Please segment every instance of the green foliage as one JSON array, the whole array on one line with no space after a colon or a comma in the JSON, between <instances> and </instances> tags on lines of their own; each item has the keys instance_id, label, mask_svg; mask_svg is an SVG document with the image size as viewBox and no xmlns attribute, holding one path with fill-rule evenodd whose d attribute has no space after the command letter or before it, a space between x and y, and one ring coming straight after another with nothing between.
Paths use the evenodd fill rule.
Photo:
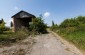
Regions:
<instances>
[{"instance_id":1,"label":"green foliage","mask_svg":"<svg viewBox=\"0 0 85 55\"><path fill-rule=\"evenodd\" d=\"M64 29L66 29L67 32L72 32L80 30L81 32L81 30L84 31L85 31L85 16L80 16L78 17L69 19L65 19L60 25L59 28Z\"/></svg>"},{"instance_id":2,"label":"green foliage","mask_svg":"<svg viewBox=\"0 0 85 55\"><path fill-rule=\"evenodd\" d=\"M4 31L10 31L11 30L10 27L5 27Z\"/></svg>"},{"instance_id":3,"label":"green foliage","mask_svg":"<svg viewBox=\"0 0 85 55\"><path fill-rule=\"evenodd\" d=\"M5 46L12 44L10 43L14 43L20 40L22 40L29 36L30 35L29 31L25 28L21 28L20 30L15 33L13 32L7 31L1 34L0 35L0 45L7 45Z\"/></svg>"},{"instance_id":4,"label":"green foliage","mask_svg":"<svg viewBox=\"0 0 85 55\"><path fill-rule=\"evenodd\" d=\"M11 20L10 26L13 27L13 22Z\"/></svg>"},{"instance_id":5,"label":"green foliage","mask_svg":"<svg viewBox=\"0 0 85 55\"><path fill-rule=\"evenodd\" d=\"M85 31L77 31L76 32L66 33L64 32L58 33L62 36L64 36L62 37L69 41L73 43L79 48L85 50ZM65 31L65 30L64 29L64 31Z\"/></svg>"},{"instance_id":6,"label":"green foliage","mask_svg":"<svg viewBox=\"0 0 85 55\"><path fill-rule=\"evenodd\" d=\"M58 25L53 23L55 22L53 20L52 22L52 26L49 28L53 31L57 31L55 30L58 29Z\"/></svg>"},{"instance_id":7,"label":"green foliage","mask_svg":"<svg viewBox=\"0 0 85 55\"><path fill-rule=\"evenodd\" d=\"M2 23L0 25L0 33L4 33L3 32L5 29L5 22L3 20Z\"/></svg>"},{"instance_id":8,"label":"green foliage","mask_svg":"<svg viewBox=\"0 0 85 55\"><path fill-rule=\"evenodd\" d=\"M77 27L79 23L77 22L75 18L70 18L72 19L67 19L62 22L60 26L62 28L73 27L77 26L75 27Z\"/></svg>"},{"instance_id":9,"label":"green foliage","mask_svg":"<svg viewBox=\"0 0 85 55\"><path fill-rule=\"evenodd\" d=\"M47 31L46 30L47 26L44 22L44 19L43 21L41 17L36 17L38 18L34 18L33 21L33 22L30 26L30 30L33 30L39 33L46 33Z\"/></svg>"},{"instance_id":10,"label":"green foliage","mask_svg":"<svg viewBox=\"0 0 85 55\"><path fill-rule=\"evenodd\" d=\"M20 29L15 33L12 35L10 36L15 38L17 38L15 39L21 40L25 38L30 35L29 31L25 28L22 28Z\"/></svg>"},{"instance_id":11,"label":"green foliage","mask_svg":"<svg viewBox=\"0 0 85 55\"><path fill-rule=\"evenodd\" d=\"M79 24L85 24L85 16L80 16L75 19L77 20Z\"/></svg>"},{"instance_id":12,"label":"green foliage","mask_svg":"<svg viewBox=\"0 0 85 55\"><path fill-rule=\"evenodd\" d=\"M81 16L77 17L69 19L65 19L59 26L60 27L55 29L53 28L55 31L54 31L55 33L58 29L58 32L57 33L67 40L73 43L79 48L85 50L85 16ZM52 25L52 27L53 27L53 26Z\"/></svg>"},{"instance_id":13,"label":"green foliage","mask_svg":"<svg viewBox=\"0 0 85 55\"><path fill-rule=\"evenodd\" d=\"M52 26L54 26L55 25L53 20L52 22Z\"/></svg>"}]
</instances>

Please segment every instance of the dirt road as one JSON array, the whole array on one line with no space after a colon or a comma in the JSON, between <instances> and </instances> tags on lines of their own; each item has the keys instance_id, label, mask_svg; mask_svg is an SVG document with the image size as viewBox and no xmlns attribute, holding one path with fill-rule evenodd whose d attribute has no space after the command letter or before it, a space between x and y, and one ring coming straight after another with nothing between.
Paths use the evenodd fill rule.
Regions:
<instances>
[{"instance_id":1,"label":"dirt road","mask_svg":"<svg viewBox=\"0 0 85 55\"><path fill-rule=\"evenodd\" d=\"M39 36L35 37L36 43L32 48L30 55L83 55L74 45L70 44L66 41L61 38L57 35L50 33L49 34L37 35ZM55 38L55 36L56 36L56 37Z\"/></svg>"},{"instance_id":2,"label":"dirt road","mask_svg":"<svg viewBox=\"0 0 85 55\"><path fill-rule=\"evenodd\" d=\"M56 34L48 33L49 34L45 34L37 35L36 38L35 36L33 40L33 36L32 38L29 37L23 40L19 43L14 44L13 46L0 48L0 55L83 55L74 45L70 44L66 41L61 38L57 35ZM33 45L32 44L33 42L37 42ZM34 40L35 39L35 41Z\"/></svg>"},{"instance_id":3,"label":"dirt road","mask_svg":"<svg viewBox=\"0 0 85 55\"><path fill-rule=\"evenodd\" d=\"M34 42L32 37L29 37L21 41L19 41L19 42L12 45L13 46L8 46L7 48L7 46L0 48L0 55L23 55L28 54L29 55L30 51L31 46L32 48L33 42Z\"/></svg>"}]
</instances>

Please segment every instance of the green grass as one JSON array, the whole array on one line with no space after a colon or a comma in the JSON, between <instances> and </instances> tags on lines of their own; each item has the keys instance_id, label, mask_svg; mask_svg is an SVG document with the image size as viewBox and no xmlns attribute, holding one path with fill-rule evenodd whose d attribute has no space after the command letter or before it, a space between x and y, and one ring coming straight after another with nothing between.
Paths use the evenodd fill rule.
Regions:
<instances>
[{"instance_id":1,"label":"green grass","mask_svg":"<svg viewBox=\"0 0 85 55\"><path fill-rule=\"evenodd\" d=\"M10 39L14 37L11 36L15 34L12 32L2 32L4 33L0 34L0 46L3 45L9 45L11 43Z\"/></svg>"},{"instance_id":2,"label":"green grass","mask_svg":"<svg viewBox=\"0 0 85 55\"><path fill-rule=\"evenodd\" d=\"M57 34L59 34L64 38L69 41L76 45L79 49L85 50L85 31L74 31L76 32L71 32L67 33L63 32L64 33L60 32Z\"/></svg>"},{"instance_id":3,"label":"green grass","mask_svg":"<svg viewBox=\"0 0 85 55\"><path fill-rule=\"evenodd\" d=\"M80 31L76 32L70 33L64 37L66 38L66 39L70 41L76 45L80 48L85 50L85 31Z\"/></svg>"},{"instance_id":4,"label":"green grass","mask_svg":"<svg viewBox=\"0 0 85 55\"><path fill-rule=\"evenodd\" d=\"M21 30L15 33L10 31L4 31L4 32L0 34L0 45L2 45L6 46L14 43L20 40L22 40L26 38L28 35L29 37L29 32L27 31Z\"/></svg>"}]
</instances>

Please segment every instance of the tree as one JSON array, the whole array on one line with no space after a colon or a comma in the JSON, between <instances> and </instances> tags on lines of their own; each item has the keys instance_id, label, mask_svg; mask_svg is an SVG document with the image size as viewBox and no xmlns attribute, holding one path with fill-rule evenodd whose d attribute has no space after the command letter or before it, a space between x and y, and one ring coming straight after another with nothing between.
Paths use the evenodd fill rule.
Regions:
<instances>
[{"instance_id":1,"label":"tree","mask_svg":"<svg viewBox=\"0 0 85 55\"><path fill-rule=\"evenodd\" d=\"M44 20L40 17L35 18L33 19L33 23L30 25L30 29L33 30L34 30L39 33L46 33L47 31L46 30L47 26L44 22Z\"/></svg>"},{"instance_id":2,"label":"tree","mask_svg":"<svg viewBox=\"0 0 85 55\"><path fill-rule=\"evenodd\" d=\"M0 25L0 33L4 33L3 32L5 29L5 23L3 19L2 18L2 23Z\"/></svg>"},{"instance_id":3,"label":"tree","mask_svg":"<svg viewBox=\"0 0 85 55\"><path fill-rule=\"evenodd\" d=\"M2 17L2 22L4 22L4 21Z\"/></svg>"},{"instance_id":4,"label":"tree","mask_svg":"<svg viewBox=\"0 0 85 55\"><path fill-rule=\"evenodd\" d=\"M77 22L75 18L70 18L72 19L65 19L60 25L61 28L73 27L77 27L79 23Z\"/></svg>"},{"instance_id":5,"label":"tree","mask_svg":"<svg viewBox=\"0 0 85 55\"><path fill-rule=\"evenodd\" d=\"M13 27L13 22L11 20L10 26Z\"/></svg>"},{"instance_id":6,"label":"tree","mask_svg":"<svg viewBox=\"0 0 85 55\"><path fill-rule=\"evenodd\" d=\"M53 20L52 22L52 26L49 28L53 31L56 31L58 29L58 25L53 23L55 22Z\"/></svg>"},{"instance_id":7,"label":"tree","mask_svg":"<svg viewBox=\"0 0 85 55\"><path fill-rule=\"evenodd\" d=\"M54 21L52 21L52 26L54 26Z\"/></svg>"}]
</instances>

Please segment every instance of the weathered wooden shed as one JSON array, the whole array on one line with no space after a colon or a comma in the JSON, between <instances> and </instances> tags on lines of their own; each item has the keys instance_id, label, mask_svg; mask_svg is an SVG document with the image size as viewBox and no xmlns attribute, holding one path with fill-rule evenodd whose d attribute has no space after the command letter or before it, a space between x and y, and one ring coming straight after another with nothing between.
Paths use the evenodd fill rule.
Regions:
<instances>
[{"instance_id":1,"label":"weathered wooden shed","mask_svg":"<svg viewBox=\"0 0 85 55\"><path fill-rule=\"evenodd\" d=\"M32 21L33 18L35 18L35 16L29 13L24 11L21 11L16 14L12 16L13 20L13 30L14 32L18 30L23 27L29 27L29 25Z\"/></svg>"}]
</instances>

